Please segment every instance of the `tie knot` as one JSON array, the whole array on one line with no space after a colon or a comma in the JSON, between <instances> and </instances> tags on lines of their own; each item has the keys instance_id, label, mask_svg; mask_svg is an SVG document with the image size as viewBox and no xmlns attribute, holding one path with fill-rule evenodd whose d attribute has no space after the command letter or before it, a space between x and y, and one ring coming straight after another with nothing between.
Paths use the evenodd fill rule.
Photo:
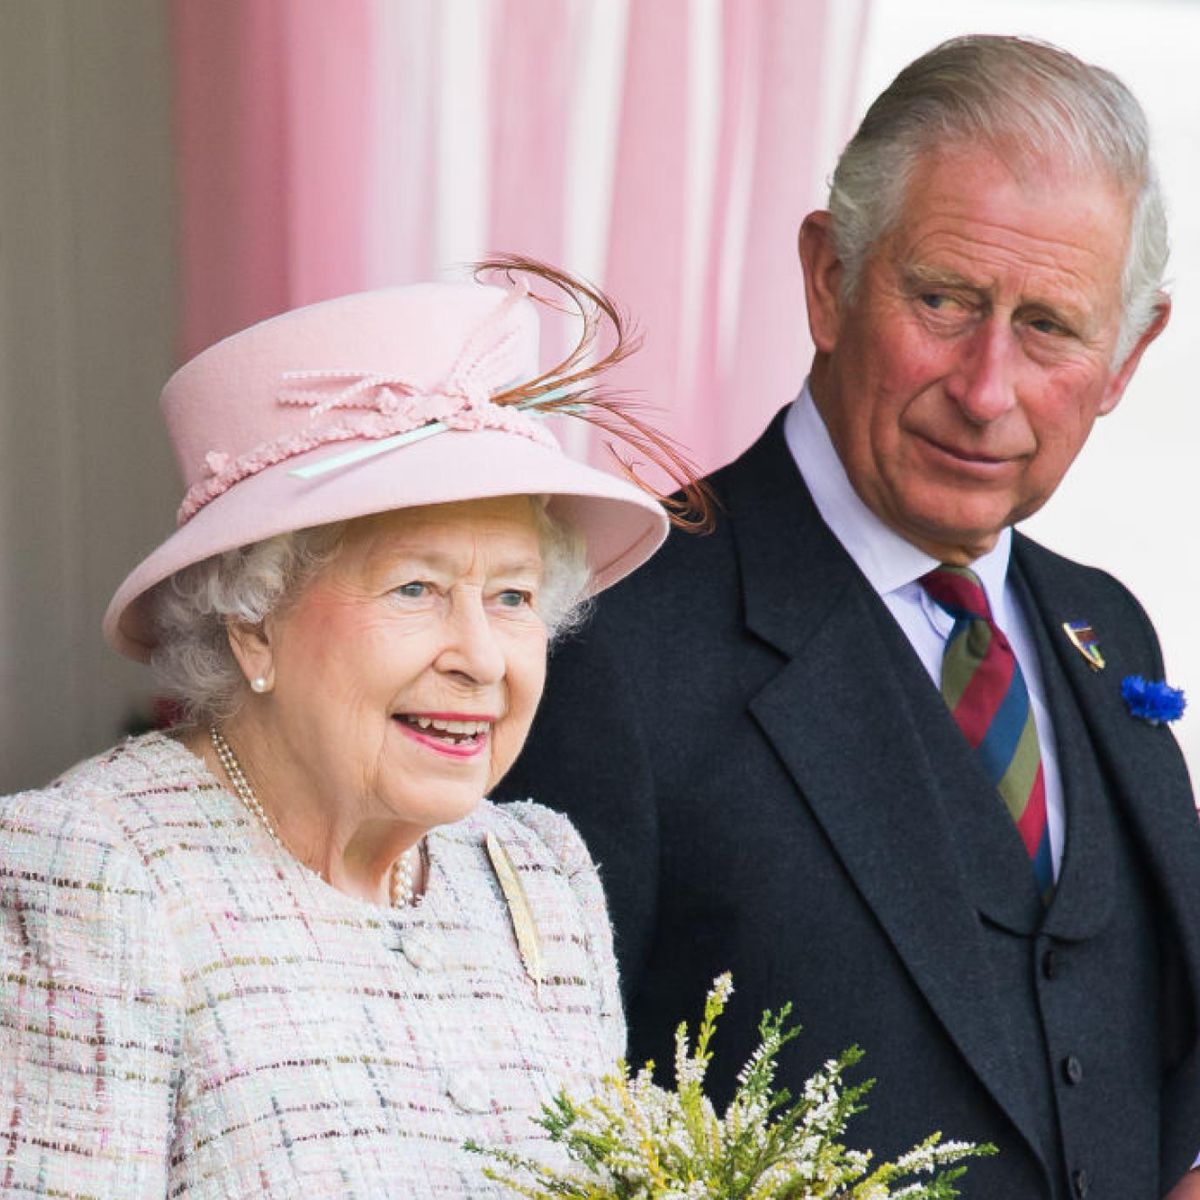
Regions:
<instances>
[{"instance_id":1,"label":"tie knot","mask_svg":"<svg viewBox=\"0 0 1200 1200\"><path fill-rule=\"evenodd\" d=\"M962 619L982 620L990 624L992 619L987 596L977 575L967 567L944 565L929 572L920 578L919 583L936 603L957 620Z\"/></svg>"}]
</instances>

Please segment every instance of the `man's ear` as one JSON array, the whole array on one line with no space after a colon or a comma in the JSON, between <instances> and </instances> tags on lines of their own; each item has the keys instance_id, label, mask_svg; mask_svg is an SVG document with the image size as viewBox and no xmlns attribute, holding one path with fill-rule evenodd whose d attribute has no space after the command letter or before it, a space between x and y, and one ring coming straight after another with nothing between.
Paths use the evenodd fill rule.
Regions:
<instances>
[{"instance_id":1,"label":"man's ear","mask_svg":"<svg viewBox=\"0 0 1200 1200\"><path fill-rule=\"evenodd\" d=\"M1099 415L1106 415L1115 409L1147 348L1162 333L1168 322L1171 311L1171 299L1166 293L1160 293L1156 302L1153 318L1132 349L1110 378L1099 409Z\"/></svg>"},{"instance_id":2,"label":"man's ear","mask_svg":"<svg viewBox=\"0 0 1200 1200\"><path fill-rule=\"evenodd\" d=\"M261 679L273 684L273 656L268 619L256 624L235 620L227 621L226 632L232 652L246 681Z\"/></svg>"},{"instance_id":3,"label":"man's ear","mask_svg":"<svg viewBox=\"0 0 1200 1200\"><path fill-rule=\"evenodd\" d=\"M843 268L835 249L831 213L820 209L811 213L803 220L798 237L798 249L804 277L808 321L812 340L817 351L829 354L835 346L840 326Z\"/></svg>"}]
</instances>

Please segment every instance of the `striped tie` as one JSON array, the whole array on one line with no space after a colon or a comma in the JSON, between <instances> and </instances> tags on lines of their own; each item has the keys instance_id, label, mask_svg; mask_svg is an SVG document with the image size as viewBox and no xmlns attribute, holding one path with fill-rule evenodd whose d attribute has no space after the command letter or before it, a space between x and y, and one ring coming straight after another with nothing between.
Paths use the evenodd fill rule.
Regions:
<instances>
[{"instance_id":1,"label":"striped tie","mask_svg":"<svg viewBox=\"0 0 1200 1200\"><path fill-rule=\"evenodd\" d=\"M919 582L930 596L955 622L944 652L940 690L968 742L977 749L985 769L1012 816L1032 863L1039 891L1047 902L1054 884L1046 812L1043 770L1033 714L1025 681L1008 639L992 620L986 595L977 576L967 568L943 565L922 577Z\"/></svg>"}]
</instances>

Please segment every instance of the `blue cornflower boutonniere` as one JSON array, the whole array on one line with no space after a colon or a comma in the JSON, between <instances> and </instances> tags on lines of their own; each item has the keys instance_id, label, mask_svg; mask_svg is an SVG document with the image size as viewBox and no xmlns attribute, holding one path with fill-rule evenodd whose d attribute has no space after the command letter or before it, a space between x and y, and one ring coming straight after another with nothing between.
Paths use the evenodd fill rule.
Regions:
<instances>
[{"instance_id":1,"label":"blue cornflower boutonniere","mask_svg":"<svg viewBox=\"0 0 1200 1200\"><path fill-rule=\"evenodd\" d=\"M1149 681L1138 675L1125 676L1121 683L1121 693L1131 714L1154 725L1175 721L1182 716L1186 706L1186 700L1183 690L1169 686L1165 681Z\"/></svg>"}]
</instances>

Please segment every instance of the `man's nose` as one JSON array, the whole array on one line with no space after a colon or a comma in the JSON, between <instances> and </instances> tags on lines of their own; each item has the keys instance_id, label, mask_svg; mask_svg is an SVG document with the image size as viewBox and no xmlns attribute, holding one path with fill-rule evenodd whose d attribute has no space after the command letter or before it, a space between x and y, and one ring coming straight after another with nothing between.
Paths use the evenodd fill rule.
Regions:
<instances>
[{"instance_id":1,"label":"man's nose","mask_svg":"<svg viewBox=\"0 0 1200 1200\"><path fill-rule=\"evenodd\" d=\"M946 379L947 393L971 423L981 425L997 420L1016 406L1017 344L1005 322L989 319L959 343L960 358L955 368Z\"/></svg>"},{"instance_id":2,"label":"man's nose","mask_svg":"<svg viewBox=\"0 0 1200 1200\"><path fill-rule=\"evenodd\" d=\"M497 636L479 593L473 591L454 595L445 618L445 637L437 665L444 672L457 675L465 682L480 685L495 684L505 676L505 659Z\"/></svg>"}]
</instances>

